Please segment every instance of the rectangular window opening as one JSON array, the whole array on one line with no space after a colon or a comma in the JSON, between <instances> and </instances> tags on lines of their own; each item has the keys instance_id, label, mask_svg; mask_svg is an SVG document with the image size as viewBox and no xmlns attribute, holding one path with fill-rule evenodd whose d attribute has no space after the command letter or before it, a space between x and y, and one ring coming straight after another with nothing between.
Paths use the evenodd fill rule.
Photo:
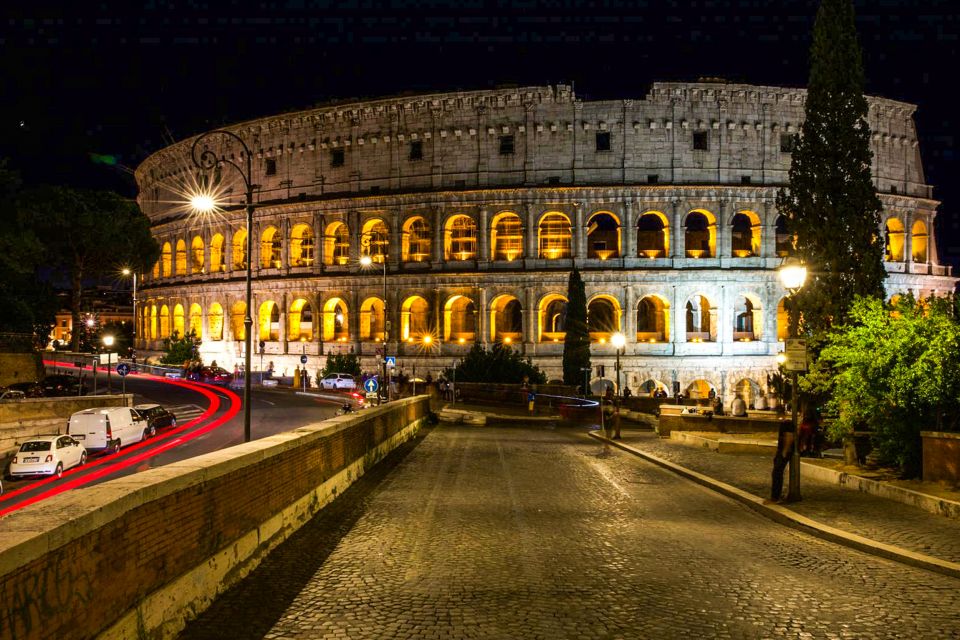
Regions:
<instances>
[{"instance_id":1,"label":"rectangular window opening","mask_svg":"<svg viewBox=\"0 0 960 640\"><path fill-rule=\"evenodd\" d=\"M693 150L708 150L708 131L695 131L693 134Z\"/></svg>"},{"instance_id":2,"label":"rectangular window opening","mask_svg":"<svg viewBox=\"0 0 960 640\"><path fill-rule=\"evenodd\" d=\"M747 175L742 175L741 178L741 184L747 185L751 184L752 180L751 176Z\"/></svg>"},{"instance_id":3,"label":"rectangular window opening","mask_svg":"<svg viewBox=\"0 0 960 640\"><path fill-rule=\"evenodd\" d=\"M504 136L500 136L499 141L499 155L514 155L514 135L506 135Z\"/></svg>"},{"instance_id":4,"label":"rectangular window opening","mask_svg":"<svg viewBox=\"0 0 960 640\"><path fill-rule=\"evenodd\" d=\"M611 141L610 132L606 131L598 131L596 134L596 151L598 152L611 151Z\"/></svg>"},{"instance_id":5,"label":"rectangular window opening","mask_svg":"<svg viewBox=\"0 0 960 640\"><path fill-rule=\"evenodd\" d=\"M659 175L657 174L648 174L647 178L647 182L651 184L657 184L659 181Z\"/></svg>"},{"instance_id":6,"label":"rectangular window opening","mask_svg":"<svg viewBox=\"0 0 960 640\"><path fill-rule=\"evenodd\" d=\"M340 167L344 166L345 162L345 154L343 149L331 149L331 167Z\"/></svg>"},{"instance_id":7,"label":"rectangular window opening","mask_svg":"<svg viewBox=\"0 0 960 640\"><path fill-rule=\"evenodd\" d=\"M276 175L276 160L271 158L267 158L265 162L265 175L270 176Z\"/></svg>"},{"instance_id":8,"label":"rectangular window opening","mask_svg":"<svg viewBox=\"0 0 960 640\"><path fill-rule=\"evenodd\" d=\"M409 155L409 160L414 161L423 160L423 146L422 141L418 140L410 142Z\"/></svg>"},{"instance_id":9,"label":"rectangular window opening","mask_svg":"<svg viewBox=\"0 0 960 640\"><path fill-rule=\"evenodd\" d=\"M780 134L780 151L783 153L792 153L796 147L796 134L791 134Z\"/></svg>"}]
</instances>

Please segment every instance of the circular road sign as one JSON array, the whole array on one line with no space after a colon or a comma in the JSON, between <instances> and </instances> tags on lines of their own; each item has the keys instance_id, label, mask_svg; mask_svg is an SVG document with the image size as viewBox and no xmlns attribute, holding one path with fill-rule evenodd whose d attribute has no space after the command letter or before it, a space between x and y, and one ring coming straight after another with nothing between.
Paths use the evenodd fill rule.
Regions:
<instances>
[{"instance_id":1,"label":"circular road sign","mask_svg":"<svg viewBox=\"0 0 960 640\"><path fill-rule=\"evenodd\" d=\"M300 360L301 364L306 364L308 359L306 355L301 355Z\"/></svg>"},{"instance_id":2,"label":"circular road sign","mask_svg":"<svg viewBox=\"0 0 960 640\"><path fill-rule=\"evenodd\" d=\"M377 391L379 387L378 382L376 378L368 378L363 384L365 390L369 393L373 393Z\"/></svg>"},{"instance_id":3,"label":"circular road sign","mask_svg":"<svg viewBox=\"0 0 960 640\"><path fill-rule=\"evenodd\" d=\"M121 363L116 366L117 373L121 376L125 376L129 374L130 370L130 366L125 363Z\"/></svg>"}]
</instances>

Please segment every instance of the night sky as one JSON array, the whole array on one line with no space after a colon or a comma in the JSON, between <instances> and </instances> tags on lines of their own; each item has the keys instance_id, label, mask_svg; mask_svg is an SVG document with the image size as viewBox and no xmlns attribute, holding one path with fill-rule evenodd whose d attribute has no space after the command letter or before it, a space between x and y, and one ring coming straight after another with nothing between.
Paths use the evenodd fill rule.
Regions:
<instances>
[{"instance_id":1,"label":"night sky","mask_svg":"<svg viewBox=\"0 0 960 640\"><path fill-rule=\"evenodd\" d=\"M239 1L5 1L0 4L0 151L30 184L41 182L110 188L132 196L137 192L130 171L147 155L172 141L224 124L346 99L510 85L572 83L581 99L643 97L650 83L713 76L755 84L805 86L808 72L808 52L817 1L789 0L598 1L556 0L551 2L466 0L409 2ZM868 93L918 104L917 121L927 180L942 203L937 229L942 258L960 262L960 165L954 146L960 132L956 85L960 26L956 0L875 0L855 2Z\"/></svg>"}]
</instances>

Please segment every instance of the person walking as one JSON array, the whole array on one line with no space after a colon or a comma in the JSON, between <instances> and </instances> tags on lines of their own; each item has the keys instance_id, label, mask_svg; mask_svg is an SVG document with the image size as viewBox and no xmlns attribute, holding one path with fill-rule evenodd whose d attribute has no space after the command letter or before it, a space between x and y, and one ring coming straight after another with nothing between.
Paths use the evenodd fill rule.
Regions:
<instances>
[{"instance_id":1,"label":"person walking","mask_svg":"<svg viewBox=\"0 0 960 640\"><path fill-rule=\"evenodd\" d=\"M791 422L786 420L781 420L779 424L778 436L776 452L773 466L771 488L771 497L769 502L780 503L783 501L782 494L783 488L784 472L791 459L794 446L794 435Z\"/></svg>"}]
</instances>

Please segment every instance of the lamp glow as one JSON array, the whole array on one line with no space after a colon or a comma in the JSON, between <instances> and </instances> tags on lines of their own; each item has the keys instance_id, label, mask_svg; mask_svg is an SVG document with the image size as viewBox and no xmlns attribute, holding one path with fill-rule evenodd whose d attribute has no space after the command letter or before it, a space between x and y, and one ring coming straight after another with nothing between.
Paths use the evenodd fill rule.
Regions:
<instances>
[{"instance_id":1,"label":"lamp glow","mask_svg":"<svg viewBox=\"0 0 960 640\"><path fill-rule=\"evenodd\" d=\"M625 337L622 333L618 332L611 336L611 343L616 349L620 349L624 347L625 343Z\"/></svg>"},{"instance_id":2,"label":"lamp glow","mask_svg":"<svg viewBox=\"0 0 960 640\"><path fill-rule=\"evenodd\" d=\"M777 363L781 365L785 364L787 359L785 352L781 352L777 354L776 359Z\"/></svg>"},{"instance_id":3,"label":"lamp glow","mask_svg":"<svg viewBox=\"0 0 960 640\"><path fill-rule=\"evenodd\" d=\"M208 213L213 211L216 207L216 202L212 195L204 193L192 194L189 199L192 210L201 213Z\"/></svg>"},{"instance_id":4,"label":"lamp glow","mask_svg":"<svg viewBox=\"0 0 960 640\"><path fill-rule=\"evenodd\" d=\"M104 345L104 346L109 347L108 348L113 346L114 342L114 336L110 335L105 335L102 340Z\"/></svg>"},{"instance_id":5,"label":"lamp glow","mask_svg":"<svg viewBox=\"0 0 960 640\"><path fill-rule=\"evenodd\" d=\"M423 344L428 345L432 343L432 337L428 335L427 335L423 337Z\"/></svg>"},{"instance_id":6,"label":"lamp glow","mask_svg":"<svg viewBox=\"0 0 960 640\"><path fill-rule=\"evenodd\" d=\"M370 255L365 255L360 258L360 261L361 265L368 267L372 265L373 261Z\"/></svg>"},{"instance_id":7,"label":"lamp glow","mask_svg":"<svg viewBox=\"0 0 960 640\"><path fill-rule=\"evenodd\" d=\"M796 291L804 286L807 276L807 270L806 266L796 260L790 259L779 268L778 274L782 284L787 289L791 291Z\"/></svg>"}]
</instances>

